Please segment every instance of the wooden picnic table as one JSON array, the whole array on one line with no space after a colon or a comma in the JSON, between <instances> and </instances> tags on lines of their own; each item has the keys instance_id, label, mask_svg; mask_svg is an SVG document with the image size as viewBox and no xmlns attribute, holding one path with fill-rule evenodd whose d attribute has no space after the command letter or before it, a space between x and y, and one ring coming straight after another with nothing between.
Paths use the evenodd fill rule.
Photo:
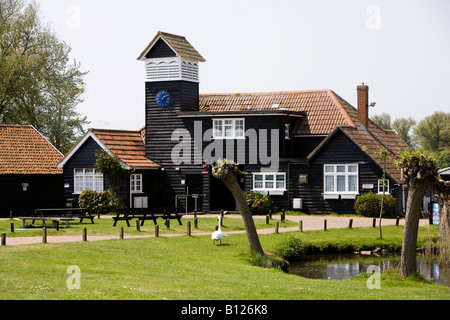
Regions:
<instances>
[{"instance_id":1,"label":"wooden picnic table","mask_svg":"<svg viewBox=\"0 0 450 320\"><path fill-rule=\"evenodd\" d=\"M20 217L18 218L22 220L22 228L25 229L26 227L26 221L28 220L32 220L32 224L34 224L35 220L41 220L45 227L45 221L50 221L52 222L52 226L53 228L57 228L57 222L59 225L59 221L65 221L67 229L69 226L69 221L73 220L76 218L58 217L41 217L33 216L31 217Z\"/></svg>"},{"instance_id":2,"label":"wooden picnic table","mask_svg":"<svg viewBox=\"0 0 450 320\"><path fill-rule=\"evenodd\" d=\"M160 210L154 209L131 209L127 208L125 209L120 209L114 218L113 216L114 223L113 226L117 226L116 225L118 221L122 220L126 221L128 227L130 227L129 221L135 218L141 221L141 226L145 225L144 224L145 220L153 220L154 224L157 225L157 219L161 218L167 221L167 219L177 219L180 225L182 225L181 219L184 214L176 212L176 210L164 209Z\"/></svg>"},{"instance_id":3,"label":"wooden picnic table","mask_svg":"<svg viewBox=\"0 0 450 320\"><path fill-rule=\"evenodd\" d=\"M79 217L81 224L83 221L83 219L90 219L92 224L95 216L90 214L88 209L84 208L48 208L44 209L35 209L36 215L42 218L47 217L56 217L73 218L72 220Z\"/></svg>"}]
</instances>

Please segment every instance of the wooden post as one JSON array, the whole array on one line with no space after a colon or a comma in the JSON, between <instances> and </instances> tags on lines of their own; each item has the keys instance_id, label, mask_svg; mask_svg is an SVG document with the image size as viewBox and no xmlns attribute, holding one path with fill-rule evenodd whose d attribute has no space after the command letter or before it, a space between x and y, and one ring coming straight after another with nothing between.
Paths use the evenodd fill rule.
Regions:
<instances>
[{"instance_id":1,"label":"wooden post","mask_svg":"<svg viewBox=\"0 0 450 320\"><path fill-rule=\"evenodd\" d=\"M397 215L396 222L397 227L399 225L399 221L400 217L398 216Z\"/></svg>"},{"instance_id":2,"label":"wooden post","mask_svg":"<svg viewBox=\"0 0 450 320\"><path fill-rule=\"evenodd\" d=\"M124 231L123 227L120 227L120 239L124 239Z\"/></svg>"},{"instance_id":3,"label":"wooden post","mask_svg":"<svg viewBox=\"0 0 450 320\"><path fill-rule=\"evenodd\" d=\"M187 221L187 235L190 236L191 236L191 221Z\"/></svg>"},{"instance_id":4,"label":"wooden post","mask_svg":"<svg viewBox=\"0 0 450 320\"><path fill-rule=\"evenodd\" d=\"M43 227L42 242L43 243L47 243L47 228L45 227Z\"/></svg>"},{"instance_id":5,"label":"wooden post","mask_svg":"<svg viewBox=\"0 0 450 320\"><path fill-rule=\"evenodd\" d=\"M373 221L373 226L375 229L376 225L376 218L374 218Z\"/></svg>"},{"instance_id":6,"label":"wooden post","mask_svg":"<svg viewBox=\"0 0 450 320\"><path fill-rule=\"evenodd\" d=\"M303 232L303 222L301 219L299 222L299 231L302 232Z\"/></svg>"},{"instance_id":7,"label":"wooden post","mask_svg":"<svg viewBox=\"0 0 450 320\"><path fill-rule=\"evenodd\" d=\"M136 227L137 231L140 231L140 221L138 218L136 221Z\"/></svg>"},{"instance_id":8,"label":"wooden post","mask_svg":"<svg viewBox=\"0 0 450 320\"><path fill-rule=\"evenodd\" d=\"M12 221L11 226L11 233L14 233L14 224Z\"/></svg>"},{"instance_id":9,"label":"wooden post","mask_svg":"<svg viewBox=\"0 0 450 320\"><path fill-rule=\"evenodd\" d=\"M327 231L327 219L324 219L324 231Z\"/></svg>"},{"instance_id":10,"label":"wooden post","mask_svg":"<svg viewBox=\"0 0 450 320\"><path fill-rule=\"evenodd\" d=\"M58 222L56 219L55 224L56 231L59 231L59 220Z\"/></svg>"},{"instance_id":11,"label":"wooden post","mask_svg":"<svg viewBox=\"0 0 450 320\"><path fill-rule=\"evenodd\" d=\"M271 211L270 209L269 214L270 219L272 219L272 209Z\"/></svg>"},{"instance_id":12,"label":"wooden post","mask_svg":"<svg viewBox=\"0 0 450 320\"><path fill-rule=\"evenodd\" d=\"M1 245L4 246L6 245L6 233L2 233L1 236Z\"/></svg>"},{"instance_id":13,"label":"wooden post","mask_svg":"<svg viewBox=\"0 0 450 320\"><path fill-rule=\"evenodd\" d=\"M196 216L194 219L194 228L197 229L198 229L198 219Z\"/></svg>"},{"instance_id":14,"label":"wooden post","mask_svg":"<svg viewBox=\"0 0 450 320\"><path fill-rule=\"evenodd\" d=\"M159 226L157 223L155 226L155 237L159 237Z\"/></svg>"},{"instance_id":15,"label":"wooden post","mask_svg":"<svg viewBox=\"0 0 450 320\"><path fill-rule=\"evenodd\" d=\"M276 221L275 233L279 233L279 221Z\"/></svg>"},{"instance_id":16,"label":"wooden post","mask_svg":"<svg viewBox=\"0 0 450 320\"><path fill-rule=\"evenodd\" d=\"M269 215L266 215L266 224L269 224Z\"/></svg>"},{"instance_id":17,"label":"wooden post","mask_svg":"<svg viewBox=\"0 0 450 320\"><path fill-rule=\"evenodd\" d=\"M282 209L281 220L282 221L286 220L285 219L285 209Z\"/></svg>"},{"instance_id":18,"label":"wooden post","mask_svg":"<svg viewBox=\"0 0 450 320\"><path fill-rule=\"evenodd\" d=\"M349 225L350 230L352 228L353 220L354 219L350 219L349 224Z\"/></svg>"},{"instance_id":19,"label":"wooden post","mask_svg":"<svg viewBox=\"0 0 450 320\"><path fill-rule=\"evenodd\" d=\"M87 229L85 228L83 228L82 239L82 241L87 241Z\"/></svg>"}]
</instances>

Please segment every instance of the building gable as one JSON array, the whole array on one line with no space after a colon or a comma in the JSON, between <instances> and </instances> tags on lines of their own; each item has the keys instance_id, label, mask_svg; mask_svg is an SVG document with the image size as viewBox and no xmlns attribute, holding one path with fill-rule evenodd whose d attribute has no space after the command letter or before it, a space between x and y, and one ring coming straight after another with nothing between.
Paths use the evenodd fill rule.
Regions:
<instances>
[{"instance_id":1,"label":"building gable","mask_svg":"<svg viewBox=\"0 0 450 320\"><path fill-rule=\"evenodd\" d=\"M177 55L162 38L159 38L145 56L147 58L157 58L170 57L174 57Z\"/></svg>"}]
</instances>

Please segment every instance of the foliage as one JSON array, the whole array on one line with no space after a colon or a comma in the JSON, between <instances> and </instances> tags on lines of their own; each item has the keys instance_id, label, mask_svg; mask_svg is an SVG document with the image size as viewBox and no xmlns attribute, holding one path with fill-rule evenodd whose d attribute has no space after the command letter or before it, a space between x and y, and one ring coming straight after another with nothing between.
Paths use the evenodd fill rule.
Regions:
<instances>
[{"instance_id":1,"label":"foliage","mask_svg":"<svg viewBox=\"0 0 450 320\"><path fill-rule=\"evenodd\" d=\"M404 151L400 152L400 157L395 162L398 168L402 169L403 177L406 183L409 183L411 180L416 179L424 182L425 183L434 183L437 177L437 165L435 161L429 156L423 154L418 151L412 151L409 147Z\"/></svg>"},{"instance_id":2,"label":"foliage","mask_svg":"<svg viewBox=\"0 0 450 320\"><path fill-rule=\"evenodd\" d=\"M301 239L298 238L292 235L291 235L276 244L274 249L274 253L279 256L286 260L291 262L298 261L302 260L304 257L306 252L306 248Z\"/></svg>"},{"instance_id":3,"label":"foliage","mask_svg":"<svg viewBox=\"0 0 450 320\"><path fill-rule=\"evenodd\" d=\"M432 156L438 162L439 166L444 167L450 166L450 113L442 112L437 111L433 114L420 121L416 128L414 130L414 137L419 147L419 150Z\"/></svg>"},{"instance_id":4,"label":"foliage","mask_svg":"<svg viewBox=\"0 0 450 320\"><path fill-rule=\"evenodd\" d=\"M104 150L103 149L100 153L96 154L96 161L95 165L98 170L105 175L106 179L110 182L110 186L111 190L115 193L120 193L120 188L125 179L125 178L129 176L129 171L124 168L119 160L116 156L111 154Z\"/></svg>"},{"instance_id":5,"label":"foliage","mask_svg":"<svg viewBox=\"0 0 450 320\"><path fill-rule=\"evenodd\" d=\"M371 192L357 196L354 206L356 213L368 217L378 217L380 213L381 205L382 194L375 194ZM395 216L395 205L396 201L394 197L389 194L385 194L383 204L383 212L385 217L391 217Z\"/></svg>"},{"instance_id":6,"label":"foliage","mask_svg":"<svg viewBox=\"0 0 450 320\"><path fill-rule=\"evenodd\" d=\"M93 190L84 190L79 197L79 205L81 208L85 208L89 209L92 214L105 214L113 212L119 209L124 208L124 204L122 198L117 194L109 190L105 191L98 192Z\"/></svg>"},{"instance_id":7,"label":"foliage","mask_svg":"<svg viewBox=\"0 0 450 320\"><path fill-rule=\"evenodd\" d=\"M32 125L44 135L58 149L64 153L71 147L77 138L83 131L82 126L88 123L85 117L81 116L75 109L76 105L82 101L81 96L84 91L84 85L83 78L87 73L80 71L80 64L75 61L70 64L69 55L71 49L67 44L58 39L50 27L42 22L38 10L38 5L34 2L27 4L22 0L1 0L0 5L0 123L27 124Z\"/></svg>"},{"instance_id":8,"label":"foliage","mask_svg":"<svg viewBox=\"0 0 450 320\"><path fill-rule=\"evenodd\" d=\"M412 147L416 146L411 136L411 133L413 129L416 124L416 120L415 120L411 117L407 117L409 118L399 118L395 120L392 124L392 128L395 130L402 140Z\"/></svg>"},{"instance_id":9,"label":"foliage","mask_svg":"<svg viewBox=\"0 0 450 320\"><path fill-rule=\"evenodd\" d=\"M277 207L274 205L272 200L269 195L262 195L261 193L253 191L247 190L244 193L246 200L247 203L252 213L257 215L260 214L266 215L271 211L273 212L277 210Z\"/></svg>"},{"instance_id":10,"label":"foliage","mask_svg":"<svg viewBox=\"0 0 450 320\"><path fill-rule=\"evenodd\" d=\"M383 113L380 115L375 115L371 117L371 120L375 122L376 124L385 129L392 129L391 120L391 115L387 113Z\"/></svg>"}]
</instances>

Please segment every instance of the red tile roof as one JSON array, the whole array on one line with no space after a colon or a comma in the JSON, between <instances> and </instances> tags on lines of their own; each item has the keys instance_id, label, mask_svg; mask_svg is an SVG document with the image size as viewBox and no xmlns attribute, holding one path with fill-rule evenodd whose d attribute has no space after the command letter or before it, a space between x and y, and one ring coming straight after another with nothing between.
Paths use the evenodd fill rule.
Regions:
<instances>
[{"instance_id":1,"label":"red tile roof","mask_svg":"<svg viewBox=\"0 0 450 320\"><path fill-rule=\"evenodd\" d=\"M141 135L143 130L136 131L103 129L89 129L101 142L106 147L119 158L122 162L130 167L137 169L157 169L159 166L145 157L145 146Z\"/></svg>"},{"instance_id":2,"label":"red tile roof","mask_svg":"<svg viewBox=\"0 0 450 320\"><path fill-rule=\"evenodd\" d=\"M355 126L354 122L357 116L356 110L347 103L341 103L340 97L330 90L311 90L307 91L272 92L262 93L213 94L200 94L199 109L202 112L235 111L248 110L249 106L252 111L261 110L268 110L266 111L285 109L289 111L296 111L306 112L307 116L302 120L295 133L302 134L329 134L338 125Z\"/></svg>"},{"instance_id":3,"label":"red tile roof","mask_svg":"<svg viewBox=\"0 0 450 320\"><path fill-rule=\"evenodd\" d=\"M64 156L51 144L33 127L29 125L0 125L0 174L62 174L62 169L57 168L57 164Z\"/></svg>"},{"instance_id":4,"label":"red tile roof","mask_svg":"<svg viewBox=\"0 0 450 320\"><path fill-rule=\"evenodd\" d=\"M400 172L393 162L398 156L400 151L405 149L409 146L392 130L384 130L369 119L369 131L365 130L358 122L357 109L331 90L324 90L295 91L283 92L251 93L216 94L200 94L200 112L241 111L247 111L250 106L252 111L259 110L272 111L276 106L277 110L283 109L290 111L306 112L306 116L302 119L294 134L315 135L328 135L338 128L350 137L360 148L367 150L367 154L382 168L382 161L376 154L383 148L388 149L387 172L392 178L400 182ZM312 157L326 142L327 138L308 157Z\"/></svg>"}]
</instances>

